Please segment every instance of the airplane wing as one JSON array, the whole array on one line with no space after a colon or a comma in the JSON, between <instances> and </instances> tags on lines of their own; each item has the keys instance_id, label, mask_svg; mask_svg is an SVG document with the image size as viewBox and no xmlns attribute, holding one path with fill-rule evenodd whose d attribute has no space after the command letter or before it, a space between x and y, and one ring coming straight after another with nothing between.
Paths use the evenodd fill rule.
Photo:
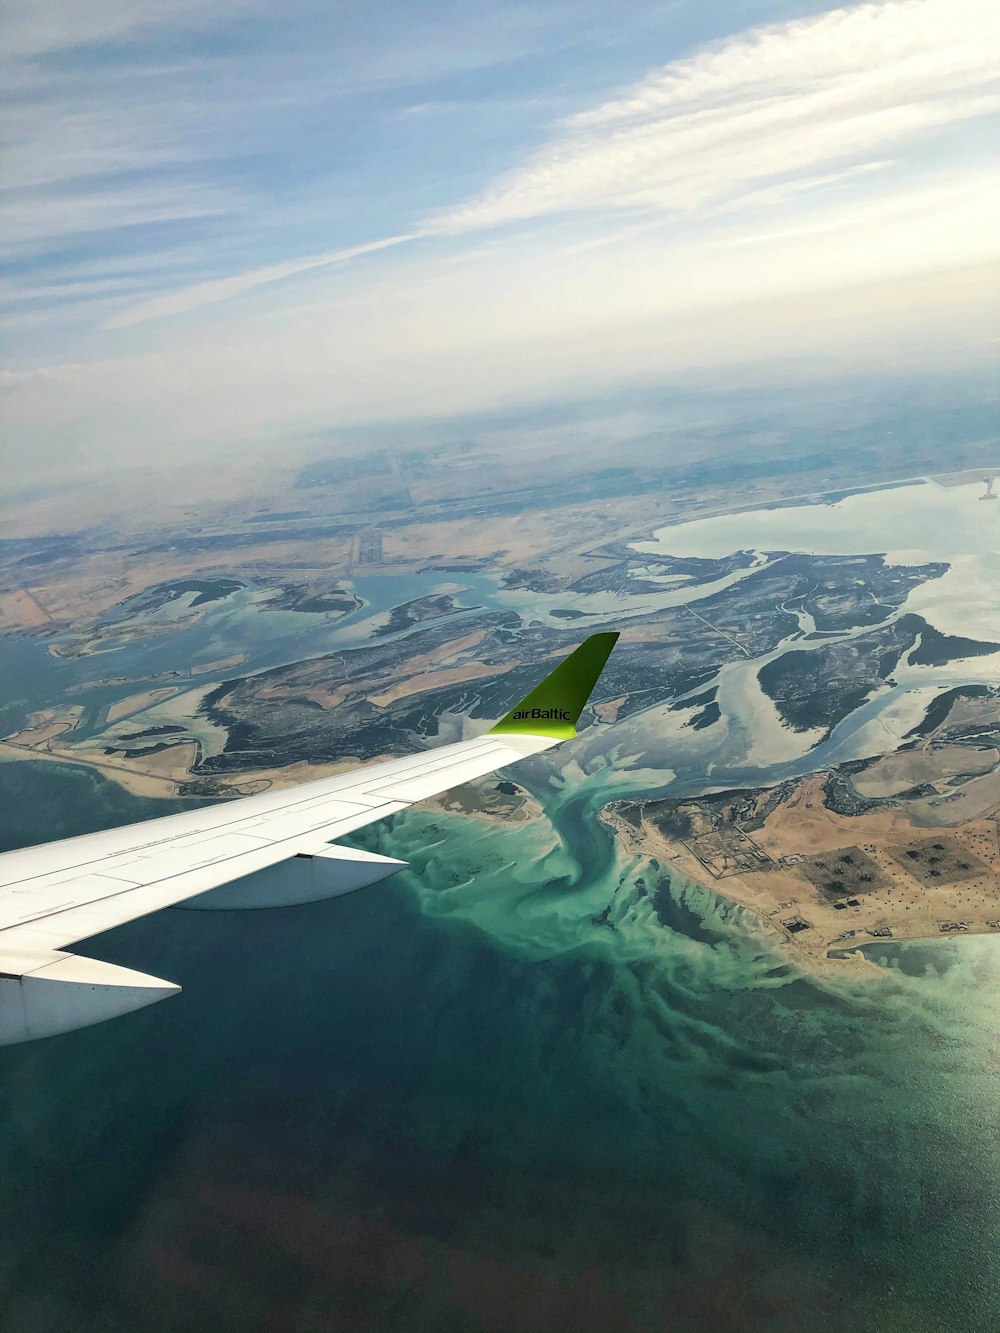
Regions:
<instances>
[{"instance_id":1,"label":"airplane wing","mask_svg":"<svg viewBox=\"0 0 1000 1333\"><path fill-rule=\"evenodd\" d=\"M490 731L474 740L445 745L416 756L366 765L353 772L110 830L0 854L0 1045L35 1039L102 1021L177 993L179 986L132 970L62 951L69 945L168 906L225 909L284 906L322 900L357 890L399 871L404 861L331 845L331 841L419 801L548 749L575 734L575 725L619 635L604 632L586 640ZM254 873L276 867L266 878Z\"/></svg>"}]
</instances>

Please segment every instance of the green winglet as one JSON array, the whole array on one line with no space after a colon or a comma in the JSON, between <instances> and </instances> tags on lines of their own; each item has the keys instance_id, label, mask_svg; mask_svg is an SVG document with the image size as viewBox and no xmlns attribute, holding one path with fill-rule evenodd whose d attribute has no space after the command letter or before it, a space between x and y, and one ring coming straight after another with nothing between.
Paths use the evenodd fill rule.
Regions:
<instances>
[{"instance_id":1,"label":"green winglet","mask_svg":"<svg viewBox=\"0 0 1000 1333\"><path fill-rule=\"evenodd\" d=\"M519 733L566 739L574 737L576 724L619 636L618 632L606 632L591 636L578 647L533 690L490 730L490 734Z\"/></svg>"}]
</instances>

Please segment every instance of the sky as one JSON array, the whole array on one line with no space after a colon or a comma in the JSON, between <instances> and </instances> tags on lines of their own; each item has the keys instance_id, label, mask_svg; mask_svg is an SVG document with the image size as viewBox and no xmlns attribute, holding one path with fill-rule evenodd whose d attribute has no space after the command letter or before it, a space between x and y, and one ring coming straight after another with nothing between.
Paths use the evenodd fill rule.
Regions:
<instances>
[{"instance_id":1,"label":"sky","mask_svg":"<svg viewBox=\"0 0 1000 1333\"><path fill-rule=\"evenodd\" d=\"M631 6L615 0L476 1L313 0L6 0L0 22L0 81L5 93L0 246L3 258L0 397L7 475L41 479L57 471L140 462L152 452L262 447L354 423L404 422L699 375L725 377L755 365L848 368L984 364L997 352L1000 255L1000 8L994 0L904 0L837 7L772 0L666 0Z\"/></svg>"}]
</instances>

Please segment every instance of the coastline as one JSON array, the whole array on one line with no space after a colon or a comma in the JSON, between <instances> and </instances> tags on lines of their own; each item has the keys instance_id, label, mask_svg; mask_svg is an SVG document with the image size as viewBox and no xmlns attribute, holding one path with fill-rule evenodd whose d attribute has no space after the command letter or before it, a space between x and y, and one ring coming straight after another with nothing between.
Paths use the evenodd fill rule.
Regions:
<instances>
[{"instance_id":1,"label":"coastline","mask_svg":"<svg viewBox=\"0 0 1000 1333\"><path fill-rule=\"evenodd\" d=\"M810 971L853 964L883 972L862 950L873 945L977 935L1000 935L1000 851L987 860L989 843L996 845L996 820L992 816L957 827L930 829L914 826L899 809L875 818L881 822L882 842L871 843L873 818L840 815L821 804L826 772L801 778L792 791L753 833L754 854L767 868L713 874L691 849L690 840L666 835L644 811L634 820L639 803L630 804L630 818L612 804L599 815L629 849L653 859L750 913L780 934L783 949ZM883 873L870 891L833 900L806 877L812 867L803 853L780 854L790 821L795 820L797 841L815 852L818 859L849 855L856 858L862 845L865 861ZM908 849L953 844L959 847L974 846L982 859L970 865L981 874L927 890L905 866Z\"/></svg>"},{"instance_id":2,"label":"coastline","mask_svg":"<svg viewBox=\"0 0 1000 1333\"><path fill-rule=\"evenodd\" d=\"M153 799L203 799L207 797L229 799L283 788L353 770L361 761L349 758L332 763L314 765L303 762L279 769L257 770L242 776L236 774L223 779L209 778L213 790L198 793L184 792L181 788L204 781L199 775L191 772L190 765L198 751L193 742L182 742L161 752L144 762L163 760L161 773L140 767L137 761L130 761L85 750L37 748L5 740L0 742L0 762L44 762L92 770L135 796ZM173 752L183 751L183 758Z\"/></svg>"},{"instance_id":3,"label":"coastline","mask_svg":"<svg viewBox=\"0 0 1000 1333\"><path fill-rule=\"evenodd\" d=\"M612 801L599 815L622 846L652 858L774 928L787 952L812 968L863 959L860 948L880 942L1000 932L1000 839L1000 708L991 643L952 639L905 608L917 598L924 613L938 606L945 550L915 552L927 568L868 552L866 524L833 514L832 500L850 496L865 521L873 493L897 502L895 541L908 531L915 483L962 502L970 473L920 477L790 495L742 497L737 505L687 509L642 522L642 537L582 548L577 531L531 559L557 556L558 575L530 569L523 549L498 601L530 625L550 624L572 604L574 617L611 614L610 604L645 598L624 626L625 646L645 653L640 681L623 666L594 715L642 748L645 698L660 687L663 738L682 749L694 773L745 776L795 789L788 800L746 790L721 811L718 792L687 799ZM0 761L38 761L90 768L134 796L156 799L232 798L341 773L423 735L420 696L467 685L459 711L482 717L496 704L491 678L522 669L489 638L496 626L463 622L396 654L369 625L405 609L405 629L450 618L456 603L437 584L422 596L416 565L398 608L379 601L346 650L373 655L359 677L340 671L330 650L260 669L220 631L211 656L182 680L176 670L141 676L147 687L87 709L64 701L86 687L73 684L60 701L28 712L24 728L0 742ZM513 782L458 789L432 804L486 822L527 822L543 808ZM811 530L843 522L847 532L831 536L825 565L795 551L803 522ZM909 872L932 840L944 860L935 883ZM861 727L831 749L823 739L860 709L856 696L865 691ZM757 544L743 549L728 520L747 513ZM338 754L343 744L358 748L358 757L312 765L308 754ZM778 781L778 775L799 771L809 750L820 773ZM672 827L671 809L695 813L691 831ZM192 620L211 626L212 606L195 600ZM658 549L665 534L685 533L676 554ZM238 695L228 715L200 705ZM752 732L749 758L726 740ZM241 681L212 679L239 664L248 666ZM115 634L138 635L141 625L113 621ZM704 663L711 664L700 696L692 692ZM228 771L209 771L226 746ZM273 767L234 770L256 758ZM323 716L350 699L347 715ZM128 686L125 675L94 683ZM763 690L763 669L776 678Z\"/></svg>"}]
</instances>

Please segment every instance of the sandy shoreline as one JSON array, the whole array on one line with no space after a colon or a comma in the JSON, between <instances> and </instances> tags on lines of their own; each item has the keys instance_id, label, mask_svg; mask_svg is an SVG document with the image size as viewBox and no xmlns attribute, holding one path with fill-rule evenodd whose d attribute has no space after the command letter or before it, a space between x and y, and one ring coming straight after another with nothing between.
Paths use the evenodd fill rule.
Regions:
<instances>
[{"instance_id":1,"label":"sandy shoreline","mask_svg":"<svg viewBox=\"0 0 1000 1333\"><path fill-rule=\"evenodd\" d=\"M182 783L192 779L187 772L157 772L141 768L119 758L66 749L38 748L9 741L0 741L0 762L52 762L68 766L94 769L135 796L150 798L175 798L180 795L179 788ZM188 744L182 748L193 752L197 748Z\"/></svg>"},{"instance_id":2,"label":"sandy shoreline","mask_svg":"<svg viewBox=\"0 0 1000 1333\"><path fill-rule=\"evenodd\" d=\"M197 746L187 741L141 760L129 761L116 755L106 756L89 751L50 748L40 749L7 741L0 741L0 762L26 761L53 762L66 766L92 768L133 795L157 799L182 798L181 786L202 781L201 775L190 771L197 754ZM283 768L255 770L211 780L219 798L237 797L267 790L279 790L357 769L361 760L347 758L333 763L313 765L303 762ZM160 771L152 767L158 762Z\"/></svg>"},{"instance_id":3,"label":"sandy shoreline","mask_svg":"<svg viewBox=\"0 0 1000 1333\"><path fill-rule=\"evenodd\" d=\"M862 817L840 816L822 804L822 789L826 773L807 776L753 835L751 856L762 859L762 869L712 874L685 839L668 837L643 813L638 826L612 806L600 815L626 846L743 907L781 934L787 951L809 969L860 963L876 969L859 950L861 946L977 934L1000 934L1000 854L995 817L975 820L957 827L925 829L913 826L899 809ZM862 890L845 889L839 899L823 893L808 876L824 858L834 862L844 854L872 869L875 883ZM934 848L953 849L970 871L957 882L921 883L921 862L906 860L912 853Z\"/></svg>"},{"instance_id":4,"label":"sandy shoreline","mask_svg":"<svg viewBox=\"0 0 1000 1333\"><path fill-rule=\"evenodd\" d=\"M657 803L628 803L628 816L613 802L599 816L623 845L748 910L783 941L783 949L810 971L859 966L882 972L859 948L882 942L940 938L956 934L1000 934L1000 843L993 813L948 827L918 828L899 807L864 816L837 815L822 799L828 774L819 772L798 781L749 837L736 825L728 823L721 833L670 837L656 823ZM90 768L137 797L178 799L184 786L197 782L198 746L188 740L133 759L58 744L74 722L72 717L39 716L29 741L0 741L0 762L35 761ZM539 803L520 788L512 792L466 784L436 799L441 808L488 822L530 820L543 814ZM204 794L229 798L285 788L358 768L360 760L344 759L334 763L252 771L212 782ZM845 889L839 904L816 885L815 858L847 855L864 863L875 882L863 889ZM907 867L908 848L950 848L970 869L956 882L920 883L919 871ZM994 795L994 776L986 773L977 780Z\"/></svg>"}]
</instances>

